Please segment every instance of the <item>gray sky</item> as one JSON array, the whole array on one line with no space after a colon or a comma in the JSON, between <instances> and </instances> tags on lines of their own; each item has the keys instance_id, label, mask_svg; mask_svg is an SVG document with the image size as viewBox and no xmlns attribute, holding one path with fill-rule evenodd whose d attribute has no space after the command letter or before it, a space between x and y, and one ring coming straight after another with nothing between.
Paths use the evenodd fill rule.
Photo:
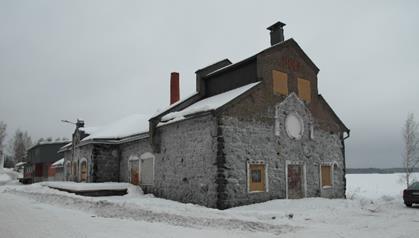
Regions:
<instances>
[{"instance_id":1,"label":"gray sky","mask_svg":"<svg viewBox=\"0 0 419 238\"><path fill-rule=\"evenodd\" d=\"M137 1L58 1L54 0L34 1L0 0L0 120L7 122L9 136L17 127L26 130L36 139L42 137L70 137L73 129L71 125L60 123L61 119L83 118L90 126L103 125L133 113L154 114L157 109L167 107L169 100L169 76L171 71L178 71L181 75L181 99L195 92L195 70L226 57L235 62L254 54L269 46L269 33L265 28L278 20L286 23L285 37L295 39L320 69L319 78L319 91L351 130L351 136L347 141L347 167L392 167L401 165L401 129L408 112L413 112L419 121L419 1L308 1L304 2L288 1Z\"/></svg>"}]
</instances>

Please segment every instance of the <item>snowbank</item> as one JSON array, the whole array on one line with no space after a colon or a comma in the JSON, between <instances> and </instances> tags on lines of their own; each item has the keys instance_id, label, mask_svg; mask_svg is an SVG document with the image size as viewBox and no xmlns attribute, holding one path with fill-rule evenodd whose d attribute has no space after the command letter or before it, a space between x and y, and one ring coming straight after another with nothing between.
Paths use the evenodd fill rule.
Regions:
<instances>
[{"instance_id":1,"label":"snowbank","mask_svg":"<svg viewBox=\"0 0 419 238\"><path fill-rule=\"evenodd\" d=\"M103 190L115 190L128 189L128 187L133 185L126 183L116 183L112 182L100 183L86 183L66 182L41 182L40 185L56 188L69 190L76 191L82 191Z\"/></svg>"},{"instance_id":2,"label":"snowbank","mask_svg":"<svg viewBox=\"0 0 419 238\"><path fill-rule=\"evenodd\" d=\"M80 184L73 185L78 187L101 186L127 186L130 190L128 195L111 197L83 197L49 188L44 183L27 186L0 186L0 195L16 196L29 198L43 204L47 203L56 207L63 207L67 210L79 210L99 217L123 219L133 221L165 225L169 224L180 229L197 228L207 232L208 229L219 231L228 238L230 232L243 232L243 237L267 237L271 236L292 237L402 237L417 237L418 209L404 207L400 192L404 186L399 180L401 174L375 174L361 175L347 175L348 196L351 195L350 199L336 199L310 198L291 200L279 199L257 204L233 208L221 211L191 204L185 204L142 194L138 187L128 184L122 184L106 183L102 185ZM55 184L64 186L69 184L60 182ZM126 237L124 232L119 235ZM171 233L164 236L172 236Z\"/></svg>"},{"instance_id":3,"label":"snowbank","mask_svg":"<svg viewBox=\"0 0 419 238\"><path fill-rule=\"evenodd\" d=\"M10 176L6 174L0 174L0 182L4 182L9 181L11 180Z\"/></svg>"},{"instance_id":4,"label":"snowbank","mask_svg":"<svg viewBox=\"0 0 419 238\"><path fill-rule=\"evenodd\" d=\"M10 184L14 184L18 183L17 179L19 175L21 174L17 172L12 170L13 169L6 168L2 168L4 169L0 169L0 185Z\"/></svg>"}]
</instances>

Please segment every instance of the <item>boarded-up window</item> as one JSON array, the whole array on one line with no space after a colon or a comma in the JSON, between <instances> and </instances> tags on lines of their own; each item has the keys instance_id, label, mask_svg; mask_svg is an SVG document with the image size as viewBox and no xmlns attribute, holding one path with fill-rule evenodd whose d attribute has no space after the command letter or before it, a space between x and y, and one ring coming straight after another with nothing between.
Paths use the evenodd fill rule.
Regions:
<instances>
[{"instance_id":1,"label":"boarded-up window","mask_svg":"<svg viewBox=\"0 0 419 238\"><path fill-rule=\"evenodd\" d=\"M266 189L265 176L265 165L263 164L249 164L249 171L248 175L249 183L249 190L250 192L261 191L265 191Z\"/></svg>"},{"instance_id":2,"label":"boarded-up window","mask_svg":"<svg viewBox=\"0 0 419 238\"><path fill-rule=\"evenodd\" d=\"M81 162L80 177L80 181L83 182L87 182L87 174L88 176L87 169L87 162L88 161L84 160Z\"/></svg>"},{"instance_id":3,"label":"boarded-up window","mask_svg":"<svg viewBox=\"0 0 419 238\"><path fill-rule=\"evenodd\" d=\"M307 102L310 102L311 100L311 88L310 81L304 79L298 78L298 91L299 97Z\"/></svg>"},{"instance_id":4,"label":"boarded-up window","mask_svg":"<svg viewBox=\"0 0 419 238\"><path fill-rule=\"evenodd\" d=\"M273 82L273 91L275 94L282 95L288 95L288 78L287 74L280 71L273 70L272 72Z\"/></svg>"},{"instance_id":5,"label":"boarded-up window","mask_svg":"<svg viewBox=\"0 0 419 238\"><path fill-rule=\"evenodd\" d=\"M154 181L154 158L143 158L145 159L141 159L141 163L140 168L141 168L140 177L141 175L140 183L143 185L153 185Z\"/></svg>"},{"instance_id":6,"label":"boarded-up window","mask_svg":"<svg viewBox=\"0 0 419 238\"><path fill-rule=\"evenodd\" d=\"M332 185L332 181L331 166L329 165L322 165L321 168L321 177L322 187L331 187Z\"/></svg>"}]
</instances>

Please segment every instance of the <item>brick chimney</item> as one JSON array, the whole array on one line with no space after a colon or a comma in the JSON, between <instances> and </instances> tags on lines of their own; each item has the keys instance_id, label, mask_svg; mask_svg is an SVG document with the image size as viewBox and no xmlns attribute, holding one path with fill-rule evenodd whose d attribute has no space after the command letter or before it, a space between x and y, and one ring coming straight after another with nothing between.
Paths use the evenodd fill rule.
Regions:
<instances>
[{"instance_id":1,"label":"brick chimney","mask_svg":"<svg viewBox=\"0 0 419 238\"><path fill-rule=\"evenodd\" d=\"M284 41L284 37L283 28L286 24L283 23L279 21L267 28L270 32L270 40L271 46L272 46L279 43Z\"/></svg>"},{"instance_id":2,"label":"brick chimney","mask_svg":"<svg viewBox=\"0 0 419 238\"><path fill-rule=\"evenodd\" d=\"M180 97L179 80L179 73L177 72L173 72L171 73L170 84L170 105L171 105L179 101Z\"/></svg>"}]
</instances>

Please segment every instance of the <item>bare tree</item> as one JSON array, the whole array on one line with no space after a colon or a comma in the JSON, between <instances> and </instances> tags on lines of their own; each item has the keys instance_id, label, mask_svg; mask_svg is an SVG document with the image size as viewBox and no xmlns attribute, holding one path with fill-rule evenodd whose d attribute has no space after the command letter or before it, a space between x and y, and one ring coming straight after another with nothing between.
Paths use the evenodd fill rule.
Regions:
<instances>
[{"instance_id":1,"label":"bare tree","mask_svg":"<svg viewBox=\"0 0 419 238\"><path fill-rule=\"evenodd\" d=\"M406 121L402 131L403 135L404 142L403 155L403 163L405 171L405 180L407 187L410 185L410 180L411 174L413 170L419 163L419 123L415 122L414 115L410 112Z\"/></svg>"},{"instance_id":2,"label":"bare tree","mask_svg":"<svg viewBox=\"0 0 419 238\"><path fill-rule=\"evenodd\" d=\"M26 156L27 149L32 145L32 141L31 138L26 131L24 132L23 132L18 129L17 129L14 136L9 142L9 151L14 159L15 163L22 162Z\"/></svg>"},{"instance_id":3,"label":"bare tree","mask_svg":"<svg viewBox=\"0 0 419 238\"><path fill-rule=\"evenodd\" d=\"M3 150L4 146L3 144L6 134L6 124L2 121L0 121L0 170L2 170L4 165L4 155Z\"/></svg>"},{"instance_id":4,"label":"bare tree","mask_svg":"<svg viewBox=\"0 0 419 238\"><path fill-rule=\"evenodd\" d=\"M4 146L4 141L6 134L6 129L7 125L2 121L0 121L0 154L2 154Z\"/></svg>"}]
</instances>

